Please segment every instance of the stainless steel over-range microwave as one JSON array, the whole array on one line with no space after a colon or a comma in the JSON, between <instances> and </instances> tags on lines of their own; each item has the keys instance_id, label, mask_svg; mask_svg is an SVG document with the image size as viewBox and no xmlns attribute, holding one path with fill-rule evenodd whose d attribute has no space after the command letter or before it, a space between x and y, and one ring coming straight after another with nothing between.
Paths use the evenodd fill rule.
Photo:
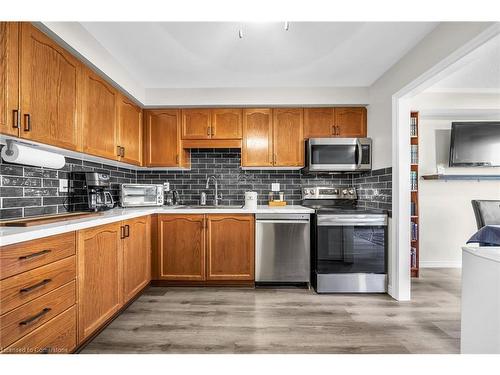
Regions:
<instances>
[{"instance_id":1,"label":"stainless steel over-range microwave","mask_svg":"<svg viewBox=\"0 0 500 375\"><path fill-rule=\"evenodd\" d=\"M346 172L367 171L372 169L372 140L369 138L311 138L306 141L306 164L305 171L310 172Z\"/></svg>"}]
</instances>

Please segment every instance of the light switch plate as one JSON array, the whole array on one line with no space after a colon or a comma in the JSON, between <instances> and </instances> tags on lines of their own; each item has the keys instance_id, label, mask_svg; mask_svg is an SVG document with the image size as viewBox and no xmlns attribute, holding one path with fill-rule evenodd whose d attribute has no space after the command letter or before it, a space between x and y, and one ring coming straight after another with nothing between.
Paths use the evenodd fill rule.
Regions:
<instances>
[{"instance_id":1,"label":"light switch plate","mask_svg":"<svg viewBox=\"0 0 500 375\"><path fill-rule=\"evenodd\" d=\"M68 192L68 180L66 179L60 179L59 182L59 192Z\"/></svg>"},{"instance_id":2,"label":"light switch plate","mask_svg":"<svg viewBox=\"0 0 500 375\"><path fill-rule=\"evenodd\" d=\"M280 183L272 183L271 190L274 192L279 192L280 190Z\"/></svg>"},{"instance_id":3,"label":"light switch plate","mask_svg":"<svg viewBox=\"0 0 500 375\"><path fill-rule=\"evenodd\" d=\"M166 192L170 191L170 183L168 182L164 182L163 185L163 190Z\"/></svg>"}]
</instances>

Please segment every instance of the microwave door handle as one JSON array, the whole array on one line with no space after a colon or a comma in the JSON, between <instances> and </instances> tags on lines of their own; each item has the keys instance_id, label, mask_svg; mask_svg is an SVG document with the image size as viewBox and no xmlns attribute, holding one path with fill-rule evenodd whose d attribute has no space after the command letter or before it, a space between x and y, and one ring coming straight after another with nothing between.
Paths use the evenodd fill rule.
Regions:
<instances>
[{"instance_id":1,"label":"microwave door handle","mask_svg":"<svg viewBox=\"0 0 500 375\"><path fill-rule=\"evenodd\" d=\"M358 153L357 168L360 168L362 163L362 160L363 152L361 143L358 138L357 141L356 139Z\"/></svg>"}]
</instances>

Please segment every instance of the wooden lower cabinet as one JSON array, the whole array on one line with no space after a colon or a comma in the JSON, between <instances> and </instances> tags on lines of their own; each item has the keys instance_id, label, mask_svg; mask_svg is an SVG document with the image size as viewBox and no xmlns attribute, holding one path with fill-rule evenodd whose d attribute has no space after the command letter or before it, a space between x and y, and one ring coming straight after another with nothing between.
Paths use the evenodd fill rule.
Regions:
<instances>
[{"instance_id":1,"label":"wooden lower cabinet","mask_svg":"<svg viewBox=\"0 0 500 375\"><path fill-rule=\"evenodd\" d=\"M15 354L60 354L71 353L75 348L77 344L76 321L76 307L73 306L49 321L41 327L36 329L2 351L2 353Z\"/></svg>"},{"instance_id":2,"label":"wooden lower cabinet","mask_svg":"<svg viewBox=\"0 0 500 375\"><path fill-rule=\"evenodd\" d=\"M207 215L207 280L254 280L254 219L253 215L215 215Z\"/></svg>"},{"instance_id":3,"label":"wooden lower cabinet","mask_svg":"<svg viewBox=\"0 0 500 375\"><path fill-rule=\"evenodd\" d=\"M159 268L160 266L159 279L164 280L199 281L205 280L205 251L206 247L205 232L205 228L206 224L204 215L159 215L158 220L158 224Z\"/></svg>"},{"instance_id":4,"label":"wooden lower cabinet","mask_svg":"<svg viewBox=\"0 0 500 375\"><path fill-rule=\"evenodd\" d=\"M78 281L78 340L80 344L87 339L111 318L128 302L150 283L151 275L151 255L150 216L143 216L137 218L79 231L77 235Z\"/></svg>"},{"instance_id":5,"label":"wooden lower cabinet","mask_svg":"<svg viewBox=\"0 0 500 375\"><path fill-rule=\"evenodd\" d=\"M159 280L192 282L217 281L254 281L254 215L237 214L233 215L220 214L208 215L169 215L159 215L157 227L158 236L157 247L157 259L156 263L159 270L154 273Z\"/></svg>"},{"instance_id":6,"label":"wooden lower cabinet","mask_svg":"<svg viewBox=\"0 0 500 375\"><path fill-rule=\"evenodd\" d=\"M78 273L78 337L80 343L87 338L119 310L122 305L123 281L122 227L120 222L92 228L79 231L77 235Z\"/></svg>"},{"instance_id":7,"label":"wooden lower cabinet","mask_svg":"<svg viewBox=\"0 0 500 375\"><path fill-rule=\"evenodd\" d=\"M125 233L126 237L123 241L123 296L124 302L131 300L139 291L149 284L151 277L151 249L150 226L150 215L128 220L124 223L125 227Z\"/></svg>"}]
</instances>

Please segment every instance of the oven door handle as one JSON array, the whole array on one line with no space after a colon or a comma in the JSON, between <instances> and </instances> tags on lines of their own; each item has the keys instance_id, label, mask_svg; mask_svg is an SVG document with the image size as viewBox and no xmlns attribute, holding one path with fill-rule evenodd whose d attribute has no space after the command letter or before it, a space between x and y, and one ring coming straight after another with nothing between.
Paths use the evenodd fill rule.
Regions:
<instances>
[{"instance_id":1,"label":"oven door handle","mask_svg":"<svg viewBox=\"0 0 500 375\"><path fill-rule=\"evenodd\" d=\"M372 215L368 216L362 215L358 215L355 217L348 217L345 215L330 215L326 216L317 216L317 226L387 226L387 216L383 215Z\"/></svg>"}]
</instances>

